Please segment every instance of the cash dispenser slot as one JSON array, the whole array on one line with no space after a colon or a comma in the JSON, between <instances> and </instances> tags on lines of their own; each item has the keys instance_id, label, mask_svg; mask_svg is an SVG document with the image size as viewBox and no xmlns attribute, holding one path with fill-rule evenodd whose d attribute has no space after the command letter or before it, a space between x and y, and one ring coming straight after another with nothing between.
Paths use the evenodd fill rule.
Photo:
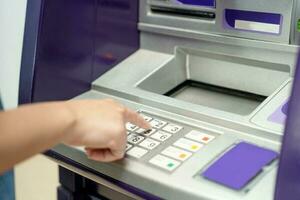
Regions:
<instances>
[{"instance_id":1,"label":"cash dispenser slot","mask_svg":"<svg viewBox=\"0 0 300 200\"><path fill-rule=\"evenodd\" d=\"M166 95L171 98L235 114L245 116L250 114L269 96L285 82L290 77L290 67L287 65L256 60L235 56L182 48L177 48L174 58L138 84L138 87L157 94Z\"/></svg>"},{"instance_id":2,"label":"cash dispenser slot","mask_svg":"<svg viewBox=\"0 0 300 200\"><path fill-rule=\"evenodd\" d=\"M249 114L253 110L259 106L267 97L265 96L233 89L228 88L191 80L187 80L170 91L163 95L165 95L177 99L197 104L203 105L230 112L232 108L236 106L240 107L240 109L235 111L239 114L244 115ZM220 98L222 99L220 102Z\"/></svg>"},{"instance_id":3,"label":"cash dispenser slot","mask_svg":"<svg viewBox=\"0 0 300 200\"><path fill-rule=\"evenodd\" d=\"M181 0L148 0L148 1L151 5L155 4L166 5L173 5L177 6L177 5L181 7L198 7L215 8L216 6L216 0Z\"/></svg>"},{"instance_id":4,"label":"cash dispenser slot","mask_svg":"<svg viewBox=\"0 0 300 200\"><path fill-rule=\"evenodd\" d=\"M166 7L160 6L151 6L151 9L152 13L156 14L167 15L183 17L201 18L210 19L215 19L216 16L214 12L199 10L191 10L179 8Z\"/></svg>"}]
</instances>

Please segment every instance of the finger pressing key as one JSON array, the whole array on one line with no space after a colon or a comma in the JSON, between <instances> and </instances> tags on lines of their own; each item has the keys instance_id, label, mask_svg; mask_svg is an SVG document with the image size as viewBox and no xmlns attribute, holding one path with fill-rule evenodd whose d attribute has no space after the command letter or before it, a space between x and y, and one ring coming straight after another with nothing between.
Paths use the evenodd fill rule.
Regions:
<instances>
[{"instance_id":1,"label":"finger pressing key","mask_svg":"<svg viewBox=\"0 0 300 200\"><path fill-rule=\"evenodd\" d=\"M130 110L131 109L126 109L125 119L127 123L128 122L129 122L134 124L142 128L147 129L145 130L151 129L151 125L140 115L134 111Z\"/></svg>"}]
</instances>

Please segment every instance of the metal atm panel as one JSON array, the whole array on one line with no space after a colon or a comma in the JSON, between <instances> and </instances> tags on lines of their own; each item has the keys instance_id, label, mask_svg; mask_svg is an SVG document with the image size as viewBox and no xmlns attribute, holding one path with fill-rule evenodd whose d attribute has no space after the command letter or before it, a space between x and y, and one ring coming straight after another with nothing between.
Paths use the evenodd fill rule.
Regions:
<instances>
[{"instance_id":1,"label":"metal atm panel","mask_svg":"<svg viewBox=\"0 0 300 200\"><path fill-rule=\"evenodd\" d=\"M179 30L191 30L200 33L206 32L213 34L219 34L244 38L267 41L277 42L289 44L291 21L291 17L293 9L293 1L273 1L271 7L269 1L265 0L266 1L239 1L233 0L227 1L215 0L216 7L196 6L192 6L189 4L179 4L172 1L164 0L150 0L148 1L143 1L142 11L141 26L146 28L148 24L153 24L164 27L172 27Z\"/></svg>"}]
</instances>

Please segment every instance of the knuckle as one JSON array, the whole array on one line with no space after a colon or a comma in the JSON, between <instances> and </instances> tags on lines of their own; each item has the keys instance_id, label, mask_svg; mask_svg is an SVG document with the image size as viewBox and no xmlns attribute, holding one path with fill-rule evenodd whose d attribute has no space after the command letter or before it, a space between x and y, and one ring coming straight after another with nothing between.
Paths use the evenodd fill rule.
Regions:
<instances>
[{"instance_id":1,"label":"knuckle","mask_svg":"<svg viewBox=\"0 0 300 200\"><path fill-rule=\"evenodd\" d=\"M116 159L122 159L124 156L124 154L120 153L119 153L116 155Z\"/></svg>"},{"instance_id":2,"label":"knuckle","mask_svg":"<svg viewBox=\"0 0 300 200\"><path fill-rule=\"evenodd\" d=\"M123 115L125 114L127 109L123 106L121 104L118 108L119 113Z\"/></svg>"},{"instance_id":3,"label":"knuckle","mask_svg":"<svg viewBox=\"0 0 300 200\"><path fill-rule=\"evenodd\" d=\"M120 125L116 126L115 130L117 135L119 136L119 135L124 133L125 131L125 126L123 125Z\"/></svg>"},{"instance_id":4,"label":"knuckle","mask_svg":"<svg viewBox=\"0 0 300 200\"><path fill-rule=\"evenodd\" d=\"M111 140L108 145L110 149L111 148L112 149L116 149L117 147L117 142L115 140Z\"/></svg>"}]
</instances>

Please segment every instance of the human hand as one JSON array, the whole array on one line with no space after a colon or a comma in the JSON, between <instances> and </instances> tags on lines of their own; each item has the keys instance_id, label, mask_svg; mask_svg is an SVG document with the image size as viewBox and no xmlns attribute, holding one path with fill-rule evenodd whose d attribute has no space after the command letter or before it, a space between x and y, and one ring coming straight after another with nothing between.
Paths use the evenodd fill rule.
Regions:
<instances>
[{"instance_id":1,"label":"human hand","mask_svg":"<svg viewBox=\"0 0 300 200\"><path fill-rule=\"evenodd\" d=\"M97 161L108 162L123 158L125 151L127 137L125 123L130 122L144 129L150 129L150 126L140 115L116 102L108 99L109 100L76 100L67 102L67 106L73 117L73 122L66 132L63 142L66 144L74 146L85 146L86 152L89 158Z\"/></svg>"}]
</instances>

